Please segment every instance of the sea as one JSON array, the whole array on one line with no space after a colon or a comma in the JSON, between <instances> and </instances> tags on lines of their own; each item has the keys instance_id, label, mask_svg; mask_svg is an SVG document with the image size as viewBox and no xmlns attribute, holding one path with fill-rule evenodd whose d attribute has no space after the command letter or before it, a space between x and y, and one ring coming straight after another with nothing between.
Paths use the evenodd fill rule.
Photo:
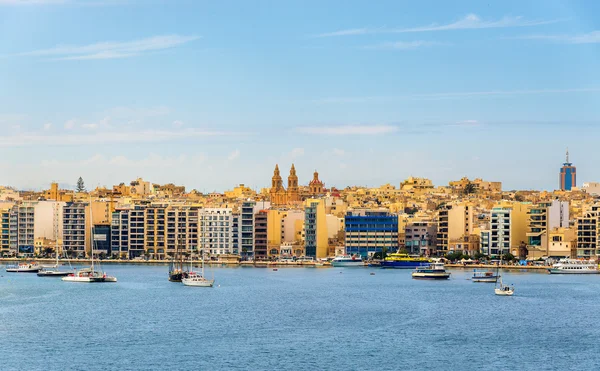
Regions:
<instances>
[{"instance_id":1,"label":"sea","mask_svg":"<svg viewBox=\"0 0 600 371\"><path fill-rule=\"evenodd\" d=\"M190 287L168 281L167 265L103 265L104 271L119 278L117 283L90 284L62 282L60 278L38 277L34 274L8 273L0 266L0 370L361 370L600 370L598 347L600 340L600 275L551 275L542 272L520 271L502 272L504 282L515 285L514 297L494 296L494 284L471 282L471 270L455 269L448 281L412 280L409 270L388 270L369 268L216 268L208 269L207 276L215 276L215 288Z\"/></svg>"}]
</instances>

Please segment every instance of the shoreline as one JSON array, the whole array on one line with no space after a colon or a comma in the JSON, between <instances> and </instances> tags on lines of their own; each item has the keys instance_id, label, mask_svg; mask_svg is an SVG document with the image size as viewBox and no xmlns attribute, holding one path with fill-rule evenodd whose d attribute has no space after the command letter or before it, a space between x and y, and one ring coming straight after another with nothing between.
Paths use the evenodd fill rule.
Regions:
<instances>
[{"instance_id":1,"label":"shoreline","mask_svg":"<svg viewBox=\"0 0 600 371\"><path fill-rule=\"evenodd\" d=\"M205 261L205 265L209 266L246 267L266 268L271 267L303 267L326 268L332 268L332 264L325 264L313 262L283 262L261 261L254 262L250 261ZM446 268L461 269L473 269L477 268L486 269L495 269L499 268L509 270L547 270L550 266L527 266L505 265L479 264L472 264L466 265L458 263L459 264L445 264ZM100 260L99 264L134 265L168 265L172 260ZM8 263L34 261L43 264L54 264L57 259L47 258L35 258L31 259L15 258L0 258L0 263ZM91 259L84 259L62 260L58 260L61 265L76 264L91 264ZM201 260L192 260L194 266L201 264ZM189 259L183 262L189 264ZM363 267L369 267L366 263ZM372 266L375 268L381 268L377 266ZM413 268L407 268L408 271Z\"/></svg>"}]
</instances>

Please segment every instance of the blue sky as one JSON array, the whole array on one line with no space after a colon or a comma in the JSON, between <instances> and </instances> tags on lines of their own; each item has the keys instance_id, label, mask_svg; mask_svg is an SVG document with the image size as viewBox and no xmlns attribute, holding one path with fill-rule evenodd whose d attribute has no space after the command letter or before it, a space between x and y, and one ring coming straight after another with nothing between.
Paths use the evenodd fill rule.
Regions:
<instances>
[{"instance_id":1,"label":"blue sky","mask_svg":"<svg viewBox=\"0 0 600 371\"><path fill-rule=\"evenodd\" d=\"M294 161L302 184L307 184L316 168L327 186L396 184L410 175L428 177L439 185L464 176L503 181L505 189L555 189L566 146L578 170L578 182L599 181L600 89L600 3L591 1L256 1L134 0L0 0L0 143L2 184L25 188L44 188L53 180L72 185L80 175L90 187L128 182L139 176L157 183L173 182L203 191L222 191L242 182L254 188L267 187L276 162L285 174Z\"/></svg>"}]
</instances>

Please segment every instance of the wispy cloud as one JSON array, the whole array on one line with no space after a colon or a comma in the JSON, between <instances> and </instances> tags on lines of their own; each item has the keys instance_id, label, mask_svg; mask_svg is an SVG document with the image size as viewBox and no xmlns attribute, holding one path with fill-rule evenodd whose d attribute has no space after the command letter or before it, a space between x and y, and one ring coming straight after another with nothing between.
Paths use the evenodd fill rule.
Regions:
<instances>
[{"instance_id":1,"label":"wispy cloud","mask_svg":"<svg viewBox=\"0 0 600 371\"><path fill-rule=\"evenodd\" d=\"M136 40L120 42L116 41L108 41L79 46L65 45L60 45L53 48L32 51L15 54L19 56L46 57L57 60L90 60L127 58L141 55L145 53L173 48L193 41L200 38L197 36L163 35Z\"/></svg>"},{"instance_id":2,"label":"wispy cloud","mask_svg":"<svg viewBox=\"0 0 600 371\"><path fill-rule=\"evenodd\" d=\"M152 143L165 142L197 138L204 138L234 135L243 135L246 133L240 133L221 131L214 131L195 129L188 129L184 130L145 130L133 132L125 131L86 132L76 133L49 134L46 132L24 132L11 135L0 136L0 147L23 147L47 145L79 146L105 144L126 143Z\"/></svg>"},{"instance_id":3,"label":"wispy cloud","mask_svg":"<svg viewBox=\"0 0 600 371\"><path fill-rule=\"evenodd\" d=\"M429 25L410 28L387 28L383 27L377 28L357 28L341 30L319 34L317 37L333 37L359 35L372 34L430 32L455 30L476 29L501 28L516 27L525 27L542 25L556 23L562 20L528 20L521 16L506 16L497 20L487 20L481 19L478 15L471 13L454 22L443 24L434 23Z\"/></svg>"},{"instance_id":4,"label":"wispy cloud","mask_svg":"<svg viewBox=\"0 0 600 371\"><path fill-rule=\"evenodd\" d=\"M363 47L364 49L385 50L411 50L416 49L422 47L438 45L442 45L442 43L428 41L418 40L416 41L409 41L387 42L372 45L368 45Z\"/></svg>"},{"instance_id":5,"label":"wispy cloud","mask_svg":"<svg viewBox=\"0 0 600 371\"><path fill-rule=\"evenodd\" d=\"M241 150L237 149L235 150L229 154L227 159L230 161L233 161L239 158L240 156L240 151Z\"/></svg>"},{"instance_id":6,"label":"wispy cloud","mask_svg":"<svg viewBox=\"0 0 600 371\"><path fill-rule=\"evenodd\" d=\"M296 129L299 132L309 134L336 135L371 135L386 134L396 132L398 128L392 125L342 125L338 126L314 126L300 127Z\"/></svg>"},{"instance_id":7,"label":"wispy cloud","mask_svg":"<svg viewBox=\"0 0 600 371\"><path fill-rule=\"evenodd\" d=\"M304 148L294 148L290 153L291 157L294 159L295 159L304 155L305 151Z\"/></svg>"},{"instance_id":8,"label":"wispy cloud","mask_svg":"<svg viewBox=\"0 0 600 371\"><path fill-rule=\"evenodd\" d=\"M574 35L528 35L519 37L517 38L524 39L532 39L553 41L555 42L573 44L585 44L600 43L600 31L594 31L589 33Z\"/></svg>"},{"instance_id":9,"label":"wispy cloud","mask_svg":"<svg viewBox=\"0 0 600 371\"><path fill-rule=\"evenodd\" d=\"M378 96L334 97L329 97L313 100L314 103L321 104L336 104L359 103L380 102L404 100L431 100L454 99L460 99L474 97L499 96L524 95L558 94L579 93L595 93L600 92L600 87L592 87L588 88L574 88L552 89L536 89L514 90L491 90L487 91L455 92L427 93L417 93L392 96Z\"/></svg>"}]
</instances>

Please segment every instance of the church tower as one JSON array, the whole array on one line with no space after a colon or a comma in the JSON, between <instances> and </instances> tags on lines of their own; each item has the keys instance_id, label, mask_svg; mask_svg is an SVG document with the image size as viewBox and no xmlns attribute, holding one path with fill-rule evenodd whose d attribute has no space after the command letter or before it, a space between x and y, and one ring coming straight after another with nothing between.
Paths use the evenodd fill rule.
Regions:
<instances>
[{"instance_id":1,"label":"church tower","mask_svg":"<svg viewBox=\"0 0 600 371\"><path fill-rule=\"evenodd\" d=\"M281 205L287 202L286 192L283 187L283 183L278 166L276 165L272 179L272 186L270 190L270 194L271 202L276 205Z\"/></svg>"},{"instance_id":2,"label":"church tower","mask_svg":"<svg viewBox=\"0 0 600 371\"><path fill-rule=\"evenodd\" d=\"M298 177L297 177L295 168L294 164L292 164L288 178L288 182L287 199L288 202L295 202L300 201L299 191L298 184Z\"/></svg>"},{"instance_id":3,"label":"church tower","mask_svg":"<svg viewBox=\"0 0 600 371\"><path fill-rule=\"evenodd\" d=\"M316 169L313 175L313 180L310 181L309 186L309 191L312 196L324 195L324 184L323 182L319 180L319 175Z\"/></svg>"}]
</instances>

